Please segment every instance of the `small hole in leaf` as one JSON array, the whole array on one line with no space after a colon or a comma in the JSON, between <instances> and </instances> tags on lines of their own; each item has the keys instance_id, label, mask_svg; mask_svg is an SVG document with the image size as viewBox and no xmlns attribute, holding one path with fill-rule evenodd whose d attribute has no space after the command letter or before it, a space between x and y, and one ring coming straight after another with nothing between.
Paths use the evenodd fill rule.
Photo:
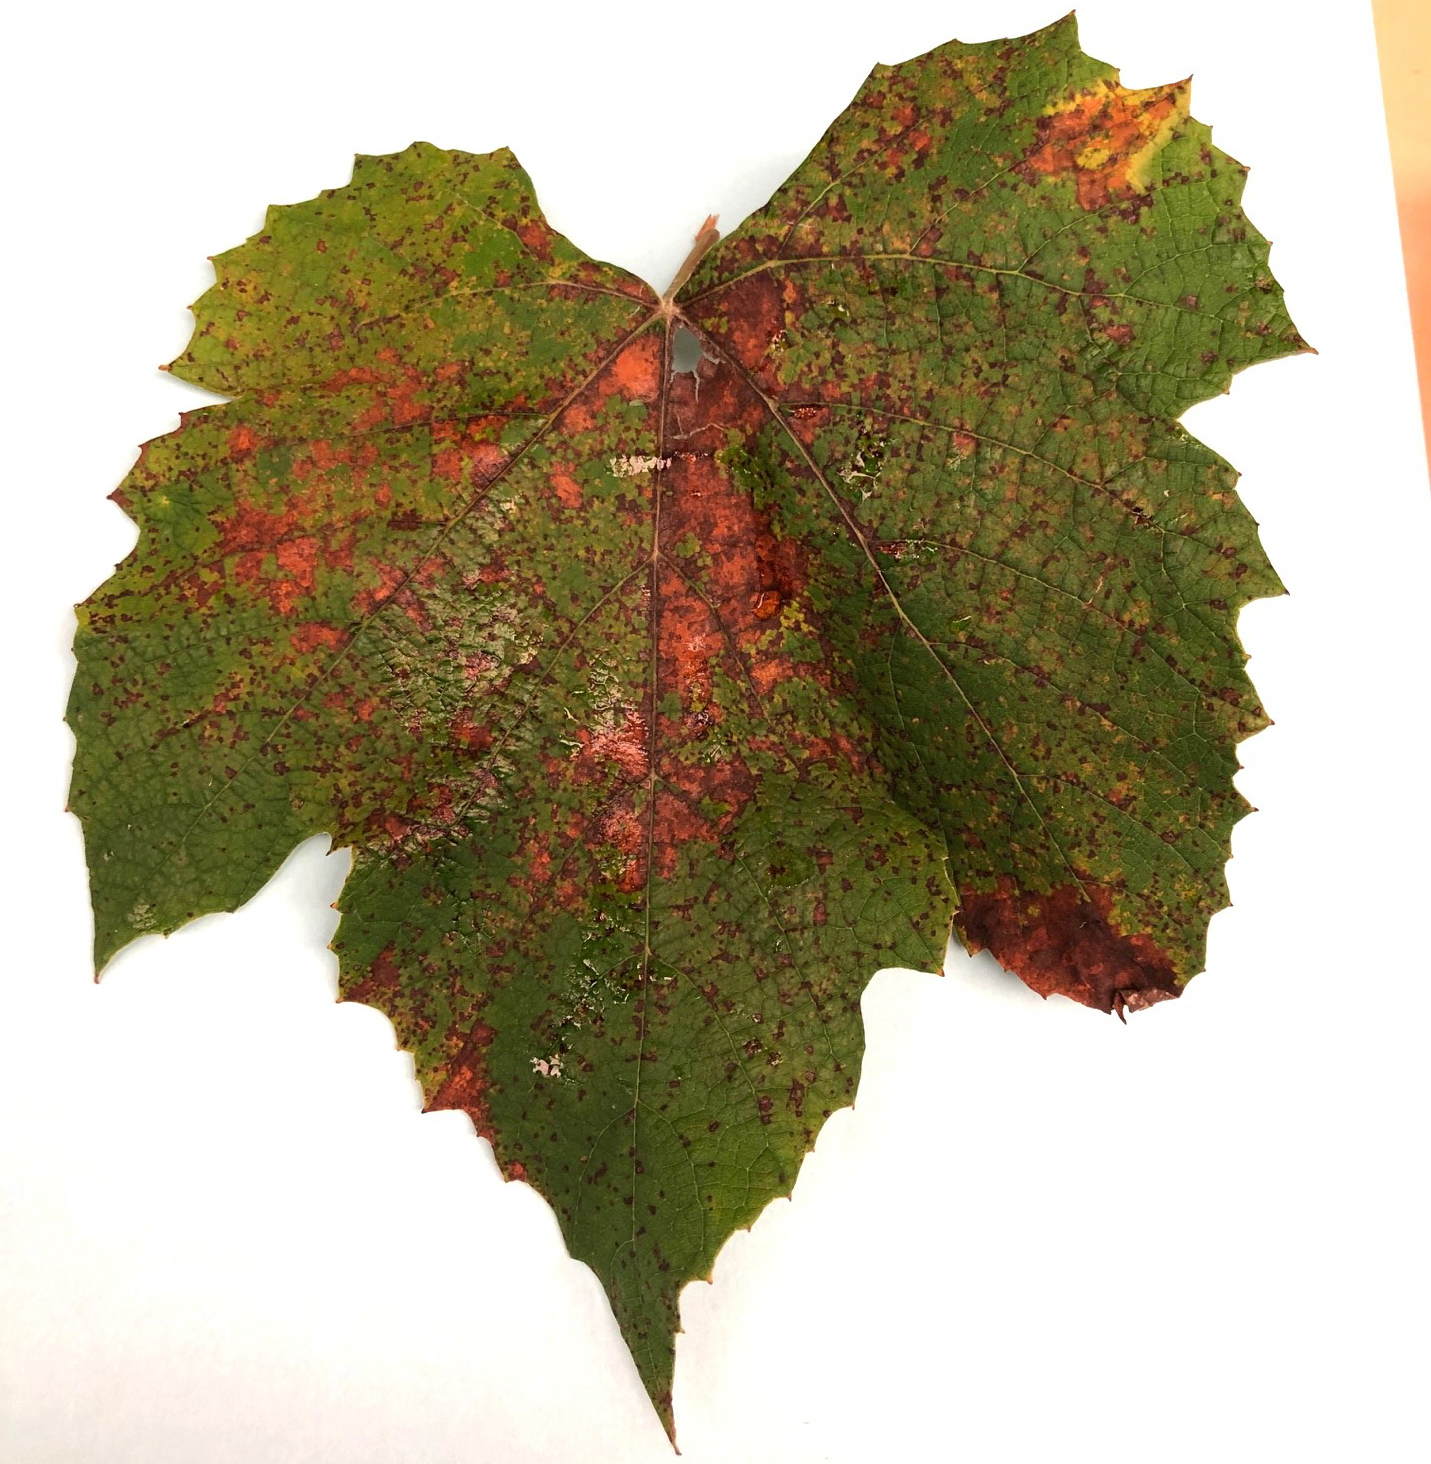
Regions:
<instances>
[{"instance_id":1,"label":"small hole in leaf","mask_svg":"<svg viewBox=\"0 0 1431 1464\"><path fill-rule=\"evenodd\" d=\"M671 369L673 373L694 372L702 355L700 343L695 334L685 327L677 327L672 345L671 360Z\"/></svg>"}]
</instances>

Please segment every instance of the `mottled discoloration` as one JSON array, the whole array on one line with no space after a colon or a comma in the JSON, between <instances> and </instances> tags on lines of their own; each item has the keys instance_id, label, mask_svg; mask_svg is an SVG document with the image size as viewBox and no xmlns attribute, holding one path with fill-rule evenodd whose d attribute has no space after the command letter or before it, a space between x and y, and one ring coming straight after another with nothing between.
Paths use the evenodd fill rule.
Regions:
<instances>
[{"instance_id":1,"label":"mottled discoloration","mask_svg":"<svg viewBox=\"0 0 1431 1464\"><path fill-rule=\"evenodd\" d=\"M1114 83L1100 82L1050 107L1038 121L1036 147L1025 160L1026 168L1053 178L1072 177L1079 207L1089 212L1147 197L1158 153L1187 120L1187 83L1144 91L1130 91Z\"/></svg>"},{"instance_id":2,"label":"mottled discoloration","mask_svg":"<svg viewBox=\"0 0 1431 1464\"><path fill-rule=\"evenodd\" d=\"M950 47L880 69L772 203L717 247L711 221L666 297L579 252L546 224L516 159L414 148L357 162L350 184L268 216L261 234L220 258L176 374L232 397L147 446L116 498L140 525L139 547L78 613L73 804L85 824L100 966L128 940L246 900L301 837L323 830L355 853L337 938L343 995L387 1012L433 1107L465 1110L509 1177L530 1181L554 1205L573 1253L596 1270L667 1428L679 1290L794 1177L824 1118L854 1097L862 1049L860 992L880 965L939 966L950 921L1038 989L1120 1012L1177 992L1200 967L1207 920L1223 903L1236 742L1265 724L1232 626L1243 602L1278 588L1225 465L1173 420L1245 364L1301 348L1238 200L1242 176L1187 116L1185 88L1127 92L1062 23L1021 41ZM678 328L700 341L695 369L671 369Z\"/></svg>"}]
</instances>

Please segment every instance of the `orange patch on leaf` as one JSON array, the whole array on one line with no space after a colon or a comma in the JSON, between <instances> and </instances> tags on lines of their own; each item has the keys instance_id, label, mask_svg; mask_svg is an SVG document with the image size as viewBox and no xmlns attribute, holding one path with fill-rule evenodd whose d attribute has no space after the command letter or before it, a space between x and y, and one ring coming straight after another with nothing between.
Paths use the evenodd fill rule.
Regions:
<instances>
[{"instance_id":1,"label":"orange patch on leaf","mask_svg":"<svg viewBox=\"0 0 1431 1464\"><path fill-rule=\"evenodd\" d=\"M580 508L582 504L582 493L579 485L569 472L559 470L553 472L551 481L558 500L564 508Z\"/></svg>"},{"instance_id":2,"label":"orange patch on leaf","mask_svg":"<svg viewBox=\"0 0 1431 1464\"><path fill-rule=\"evenodd\" d=\"M1187 84L1181 83L1142 91L1129 91L1115 85L1100 84L1080 93L1062 107L1038 120L1038 145L1025 161L1028 169L1048 177L1073 177L1079 207L1092 212L1146 193L1148 165L1187 114Z\"/></svg>"},{"instance_id":3,"label":"orange patch on leaf","mask_svg":"<svg viewBox=\"0 0 1431 1464\"><path fill-rule=\"evenodd\" d=\"M276 546L275 555L280 568L295 578L300 588L306 591L313 588L319 541L314 536L306 535L281 542Z\"/></svg>"},{"instance_id":4,"label":"orange patch on leaf","mask_svg":"<svg viewBox=\"0 0 1431 1464\"><path fill-rule=\"evenodd\" d=\"M622 893L633 893L642 887L645 877L645 864L644 855L648 832L646 821L625 801L608 811L602 820L600 830L603 841L615 847L621 857L615 876L617 887Z\"/></svg>"},{"instance_id":5,"label":"orange patch on leaf","mask_svg":"<svg viewBox=\"0 0 1431 1464\"><path fill-rule=\"evenodd\" d=\"M251 456L259 444L259 437L248 425L241 425L231 430L228 436L228 446L230 454L237 459L242 460Z\"/></svg>"},{"instance_id":6,"label":"orange patch on leaf","mask_svg":"<svg viewBox=\"0 0 1431 1464\"><path fill-rule=\"evenodd\" d=\"M325 650L337 650L344 640L344 632L339 630L336 625L320 625L315 621L304 621L289 637L290 645L302 655L321 646Z\"/></svg>"},{"instance_id":7,"label":"orange patch on leaf","mask_svg":"<svg viewBox=\"0 0 1431 1464\"><path fill-rule=\"evenodd\" d=\"M583 730L580 736L584 745L575 756L597 762L608 760L615 764L621 775L626 781L637 781L646 777L649 771L648 750L648 730L645 717L640 710L627 710L621 724L613 723L592 731Z\"/></svg>"},{"instance_id":8,"label":"orange patch on leaf","mask_svg":"<svg viewBox=\"0 0 1431 1464\"><path fill-rule=\"evenodd\" d=\"M634 340L612 363L610 375L615 384L629 400L653 401L659 393L662 345L653 332Z\"/></svg>"}]
</instances>

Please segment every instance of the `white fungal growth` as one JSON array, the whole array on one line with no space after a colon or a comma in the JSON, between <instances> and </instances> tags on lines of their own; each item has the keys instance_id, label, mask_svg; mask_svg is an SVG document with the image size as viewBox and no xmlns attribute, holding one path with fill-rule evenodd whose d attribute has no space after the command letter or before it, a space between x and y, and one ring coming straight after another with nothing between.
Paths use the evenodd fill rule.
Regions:
<instances>
[{"instance_id":1,"label":"white fungal growth","mask_svg":"<svg viewBox=\"0 0 1431 1464\"><path fill-rule=\"evenodd\" d=\"M867 499L872 496L883 468L882 457L876 457L871 463L865 458L865 450L862 448L856 451L853 462L839 471L838 476L847 486L854 487L858 484L862 499ZM877 446L876 451L882 450L885 444L882 438Z\"/></svg>"},{"instance_id":2,"label":"white fungal growth","mask_svg":"<svg viewBox=\"0 0 1431 1464\"><path fill-rule=\"evenodd\" d=\"M616 478L631 477L668 467L673 460L652 455L624 455L609 460L611 472Z\"/></svg>"}]
</instances>

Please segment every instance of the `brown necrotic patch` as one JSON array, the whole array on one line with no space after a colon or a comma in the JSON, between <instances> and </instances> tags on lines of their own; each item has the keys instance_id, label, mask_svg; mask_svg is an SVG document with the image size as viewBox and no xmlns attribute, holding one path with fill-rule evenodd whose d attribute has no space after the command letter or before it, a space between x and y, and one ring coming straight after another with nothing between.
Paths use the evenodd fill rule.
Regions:
<instances>
[{"instance_id":1,"label":"brown necrotic patch","mask_svg":"<svg viewBox=\"0 0 1431 1464\"><path fill-rule=\"evenodd\" d=\"M464 421L448 420L434 422L432 428L431 476L440 482L456 486L485 487L498 478L508 466L511 457L496 440L507 424L508 418L489 416Z\"/></svg>"},{"instance_id":2,"label":"brown necrotic patch","mask_svg":"<svg viewBox=\"0 0 1431 1464\"><path fill-rule=\"evenodd\" d=\"M725 629L739 641L746 631L760 632L782 607L802 595L808 582L808 552L796 539L781 532L770 509L756 505L751 488L741 483L741 469L703 453L686 453L675 458L668 477L670 492L664 511L663 540L671 544L691 543L694 553L686 561L698 575Z\"/></svg>"},{"instance_id":3,"label":"brown necrotic patch","mask_svg":"<svg viewBox=\"0 0 1431 1464\"><path fill-rule=\"evenodd\" d=\"M1062 886L1046 893L1027 893L1005 878L991 891L964 893L956 920L970 950L988 949L1003 966L1044 997L1060 994L1104 1012L1139 1009L1180 994L1181 989L1169 959L1146 935L1123 935L1110 920L1111 896L1101 887Z\"/></svg>"},{"instance_id":4,"label":"brown necrotic patch","mask_svg":"<svg viewBox=\"0 0 1431 1464\"><path fill-rule=\"evenodd\" d=\"M240 499L229 513L213 521L219 539L210 562L196 566L184 587L198 607L203 609L226 582L264 600L280 615L290 615L312 595L318 576L352 572L356 537L349 525L360 515L346 523L331 521L331 494L322 486L292 493L286 506L277 510Z\"/></svg>"},{"instance_id":5,"label":"brown necrotic patch","mask_svg":"<svg viewBox=\"0 0 1431 1464\"><path fill-rule=\"evenodd\" d=\"M707 380L720 378L719 363L732 358L767 391L778 391L780 355L791 299L798 298L798 287L769 273L751 273L732 288L719 287L707 300L698 295L686 308L685 319L702 343L703 354L695 375L699 377L699 397L708 396ZM702 402L708 414L731 419L738 414L749 414L751 404L733 399L722 407ZM740 394L733 381L726 383L725 391ZM709 351L713 340L719 344L716 352Z\"/></svg>"},{"instance_id":6,"label":"brown necrotic patch","mask_svg":"<svg viewBox=\"0 0 1431 1464\"><path fill-rule=\"evenodd\" d=\"M343 1000L369 1004L382 1008L384 1001L390 999L402 989L404 973L393 944L389 942L373 960L371 966L356 983L344 986Z\"/></svg>"},{"instance_id":7,"label":"brown necrotic patch","mask_svg":"<svg viewBox=\"0 0 1431 1464\"><path fill-rule=\"evenodd\" d=\"M693 844L703 844L727 854L730 836L739 818L756 795L756 780L745 760L733 752L711 762L671 761L664 766L656 793L653 846L654 874L667 879L677 875L681 853Z\"/></svg>"},{"instance_id":8,"label":"brown necrotic patch","mask_svg":"<svg viewBox=\"0 0 1431 1464\"><path fill-rule=\"evenodd\" d=\"M497 1034L491 1026L479 1021L474 1027L460 1053L452 1063L445 1078L425 1105L426 1111L457 1109L466 1112L471 1119L478 1135L495 1142L496 1136L487 1095L490 1083L486 1054Z\"/></svg>"},{"instance_id":9,"label":"brown necrotic patch","mask_svg":"<svg viewBox=\"0 0 1431 1464\"><path fill-rule=\"evenodd\" d=\"M693 370L672 375L667 386L667 447L677 462L690 456L707 456L724 446L731 431L745 438L757 431L766 420L764 407L725 359L705 352L697 361Z\"/></svg>"}]
</instances>

